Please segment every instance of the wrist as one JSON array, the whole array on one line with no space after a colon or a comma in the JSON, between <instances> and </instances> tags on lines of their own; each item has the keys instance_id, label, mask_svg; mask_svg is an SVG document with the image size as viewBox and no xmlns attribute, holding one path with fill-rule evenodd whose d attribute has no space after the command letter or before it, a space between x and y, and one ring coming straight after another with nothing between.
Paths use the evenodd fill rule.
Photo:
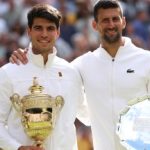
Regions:
<instances>
[{"instance_id":1,"label":"wrist","mask_svg":"<svg viewBox=\"0 0 150 150\"><path fill-rule=\"evenodd\" d=\"M21 150L23 146L21 146L16 150Z\"/></svg>"}]
</instances>

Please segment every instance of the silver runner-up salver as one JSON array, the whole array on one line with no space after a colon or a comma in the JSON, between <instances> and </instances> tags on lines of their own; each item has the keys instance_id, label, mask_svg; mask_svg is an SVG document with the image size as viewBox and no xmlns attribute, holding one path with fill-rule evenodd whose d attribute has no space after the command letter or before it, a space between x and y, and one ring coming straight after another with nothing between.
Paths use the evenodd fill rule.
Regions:
<instances>
[{"instance_id":1,"label":"silver runner-up salver","mask_svg":"<svg viewBox=\"0 0 150 150\"><path fill-rule=\"evenodd\" d=\"M145 96L133 99L128 102L128 106L122 111L120 113L119 121L117 125L117 133L120 139L120 141L127 149L128 150L150 150L150 96L148 95Z\"/></svg>"},{"instance_id":2,"label":"silver runner-up salver","mask_svg":"<svg viewBox=\"0 0 150 150\"><path fill-rule=\"evenodd\" d=\"M62 108L64 104L64 100L62 96L56 96L55 98L47 94L42 93L43 91L43 87L39 85L36 77L34 77L33 80L33 85L29 88L30 92L30 94L28 95L23 96L25 97L20 98L20 95L18 93L14 93L10 98L14 107L19 114L20 114L23 127L24 127L25 132L29 137L35 141L34 145L38 146L43 147L44 140L51 134L55 126L55 123L60 111Z\"/></svg>"}]
</instances>

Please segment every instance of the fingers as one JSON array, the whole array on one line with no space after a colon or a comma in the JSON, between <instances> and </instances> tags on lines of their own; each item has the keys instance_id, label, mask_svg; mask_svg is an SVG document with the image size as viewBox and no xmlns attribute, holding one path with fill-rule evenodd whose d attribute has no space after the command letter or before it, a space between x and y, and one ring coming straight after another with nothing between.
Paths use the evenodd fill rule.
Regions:
<instances>
[{"instance_id":1,"label":"fingers","mask_svg":"<svg viewBox=\"0 0 150 150\"><path fill-rule=\"evenodd\" d=\"M14 64L14 63L18 65L21 63L24 64L26 64L28 61L26 54L28 50L29 49L23 49L25 50L18 48L20 49L18 49L14 51L13 52L10 58L9 59L10 62Z\"/></svg>"},{"instance_id":2,"label":"fingers","mask_svg":"<svg viewBox=\"0 0 150 150\"><path fill-rule=\"evenodd\" d=\"M26 54L28 52L28 48L25 48L24 51Z\"/></svg>"},{"instance_id":3,"label":"fingers","mask_svg":"<svg viewBox=\"0 0 150 150\"><path fill-rule=\"evenodd\" d=\"M10 58L9 59L9 63L10 61L13 65L14 64L20 65L20 63L16 56L12 54Z\"/></svg>"},{"instance_id":4,"label":"fingers","mask_svg":"<svg viewBox=\"0 0 150 150\"><path fill-rule=\"evenodd\" d=\"M20 146L18 150L43 150L45 149L40 147L34 146L21 146L21 148Z\"/></svg>"},{"instance_id":5,"label":"fingers","mask_svg":"<svg viewBox=\"0 0 150 150\"><path fill-rule=\"evenodd\" d=\"M18 50L13 52L15 53L13 53L17 58L17 60L18 58L20 62L24 64L26 64L28 62L26 54L28 50L29 49L23 49L25 50L21 49L16 49Z\"/></svg>"}]
</instances>

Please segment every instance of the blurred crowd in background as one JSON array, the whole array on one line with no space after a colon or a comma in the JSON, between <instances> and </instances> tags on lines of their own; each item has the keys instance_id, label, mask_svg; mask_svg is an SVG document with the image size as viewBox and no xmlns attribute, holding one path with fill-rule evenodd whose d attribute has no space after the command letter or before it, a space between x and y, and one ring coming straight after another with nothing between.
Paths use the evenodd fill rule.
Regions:
<instances>
[{"instance_id":1,"label":"blurred crowd in background","mask_svg":"<svg viewBox=\"0 0 150 150\"><path fill-rule=\"evenodd\" d=\"M62 57L68 61L72 61L72 60L88 51L92 51L98 47L100 43L99 35L92 29L91 22L93 18L92 13L93 6L96 0L0 0L0 66L1 66L8 62L11 53L19 47L24 48L28 47L29 43L29 39L26 30L27 20L26 16L29 9L34 5L38 3L48 3L52 5L62 12L63 18L61 28L61 34L59 39L57 40L56 45L58 52L58 56ZM146 50L150 50L150 0L120 0L126 19L127 23L126 28L124 31L124 35L130 37L136 45L145 49ZM91 133L90 128L83 126L77 119L76 123L77 131L78 138L79 150L93 150L92 146Z\"/></svg>"}]
</instances>

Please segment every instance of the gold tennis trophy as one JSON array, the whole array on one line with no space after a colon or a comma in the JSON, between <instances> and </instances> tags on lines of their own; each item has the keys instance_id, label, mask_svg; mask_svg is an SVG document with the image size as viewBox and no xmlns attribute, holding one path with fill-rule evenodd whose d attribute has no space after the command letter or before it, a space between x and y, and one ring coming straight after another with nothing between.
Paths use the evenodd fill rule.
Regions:
<instances>
[{"instance_id":1,"label":"gold tennis trophy","mask_svg":"<svg viewBox=\"0 0 150 150\"><path fill-rule=\"evenodd\" d=\"M35 76L33 79L33 85L29 88L30 92L30 94L28 95L23 96L25 97L20 98L19 94L16 93L12 95L10 99L11 99L13 105L17 112L19 112L19 113L21 117L22 124L26 133L29 137L35 141L34 145L38 146L43 147L44 140L51 134L54 128L57 117L64 103L63 97L61 96L56 96L55 98L47 94L42 93L43 89L43 87L38 84L37 79Z\"/></svg>"}]
</instances>

